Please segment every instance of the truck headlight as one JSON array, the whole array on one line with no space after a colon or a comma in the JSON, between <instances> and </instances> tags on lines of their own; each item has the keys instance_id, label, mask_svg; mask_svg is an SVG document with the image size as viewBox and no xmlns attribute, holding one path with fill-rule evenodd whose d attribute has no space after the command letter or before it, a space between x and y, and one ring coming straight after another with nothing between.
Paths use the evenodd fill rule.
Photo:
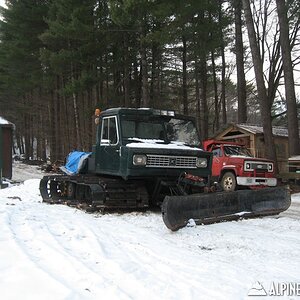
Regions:
<instances>
[{"instance_id":1,"label":"truck headlight","mask_svg":"<svg viewBox=\"0 0 300 300\"><path fill-rule=\"evenodd\" d=\"M250 163L246 163L245 166L245 170L250 170L251 166Z\"/></svg>"},{"instance_id":2,"label":"truck headlight","mask_svg":"<svg viewBox=\"0 0 300 300\"><path fill-rule=\"evenodd\" d=\"M273 171L273 164L271 163L269 164L268 165L268 171L271 172Z\"/></svg>"},{"instance_id":3,"label":"truck headlight","mask_svg":"<svg viewBox=\"0 0 300 300\"><path fill-rule=\"evenodd\" d=\"M205 158L200 158L198 157L196 161L196 167L201 168L206 168L207 166L207 159Z\"/></svg>"},{"instance_id":4,"label":"truck headlight","mask_svg":"<svg viewBox=\"0 0 300 300\"><path fill-rule=\"evenodd\" d=\"M146 155L135 154L133 157L133 165L141 166L145 166L147 161Z\"/></svg>"}]
</instances>

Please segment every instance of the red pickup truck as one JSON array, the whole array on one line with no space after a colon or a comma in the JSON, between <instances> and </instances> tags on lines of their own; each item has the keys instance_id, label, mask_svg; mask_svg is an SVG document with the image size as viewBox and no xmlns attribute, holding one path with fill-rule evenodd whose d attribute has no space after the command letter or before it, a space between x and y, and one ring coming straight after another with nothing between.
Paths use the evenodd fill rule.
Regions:
<instances>
[{"instance_id":1,"label":"red pickup truck","mask_svg":"<svg viewBox=\"0 0 300 300\"><path fill-rule=\"evenodd\" d=\"M203 142L203 149L213 153L212 180L216 181L220 184L224 191L233 191L240 187L248 187L252 189L269 186L269 187L277 185L277 180L274 171L274 165L273 161L261 158L254 158L248 149L237 143L225 141L211 140L207 140Z\"/></svg>"}]
</instances>

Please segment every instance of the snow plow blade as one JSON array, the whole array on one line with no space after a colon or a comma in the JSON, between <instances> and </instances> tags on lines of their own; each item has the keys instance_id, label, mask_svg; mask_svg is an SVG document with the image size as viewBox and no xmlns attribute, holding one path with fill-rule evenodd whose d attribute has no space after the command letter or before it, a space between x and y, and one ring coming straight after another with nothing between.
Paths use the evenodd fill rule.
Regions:
<instances>
[{"instance_id":1,"label":"snow plow blade","mask_svg":"<svg viewBox=\"0 0 300 300\"><path fill-rule=\"evenodd\" d=\"M242 218L250 218L254 217L278 214L288 209L291 203L291 199L288 187L277 187L275 188L267 188L256 190L242 190L231 192L220 192L204 194L199 194L183 196L166 196L162 205L162 214L163 220L166 226L173 231L175 231L187 225L192 218L197 225L214 223L222 221L227 221L236 220Z\"/></svg>"}]
</instances>

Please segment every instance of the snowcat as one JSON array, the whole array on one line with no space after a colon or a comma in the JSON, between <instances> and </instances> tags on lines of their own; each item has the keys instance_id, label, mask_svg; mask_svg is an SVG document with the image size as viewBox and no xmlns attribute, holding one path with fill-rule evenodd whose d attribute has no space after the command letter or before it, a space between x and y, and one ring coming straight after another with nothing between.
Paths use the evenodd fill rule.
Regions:
<instances>
[{"instance_id":1,"label":"snowcat","mask_svg":"<svg viewBox=\"0 0 300 300\"><path fill-rule=\"evenodd\" d=\"M193 118L177 114L173 111L136 108L113 108L100 112L95 119L97 125L96 144L92 147L92 152L81 156L77 160L76 170L70 173L66 170L66 174L44 176L40 183L40 191L44 202L51 203L61 203L70 205L79 206L87 211L106 210L137 210L161 206L163 221L170 230L176 230L188 224L189 220L193 219L196 224L202 224L248 217L277 214L287 209L290 205L290 197L288 189L284 187L267 188L259 190L245 190L230 192L216 192L215 186L210 181L212 166L212 153L202 150L198 133Z\"/></svg>"}]
</instances>

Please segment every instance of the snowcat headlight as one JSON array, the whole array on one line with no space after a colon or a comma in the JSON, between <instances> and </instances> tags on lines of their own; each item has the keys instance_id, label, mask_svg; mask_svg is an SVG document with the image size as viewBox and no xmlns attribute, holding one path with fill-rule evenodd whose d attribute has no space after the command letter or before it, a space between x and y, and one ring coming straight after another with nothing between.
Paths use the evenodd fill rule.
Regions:
<instances>
[{"instance_id":1,"label":"snowcat headlight","mask_svg":"<svg viewBox=\"0 0 300 300\"><path fill-rule=\"evenodd\" d=\"M142 155L136 154L133 157L133 165L140 166L145 166L147 161L146 155Z\"/></svg>"},{"instance_id":2,"label":"snowcat headlight","mask_svg":"<svg viewBox=\"0 0 300 300\"><path fill-rule=\"evenodd\" d=\"M206 168L207 166L207 159L205 158L200 158L198 157L196 161L196 167L201 168Z\"/></svg>"},{"instance_id":3,"label":"snowcat headlight","mask_svg":"<svg viewBox=\"0 0 300 300\"><path fill-rule=\"evenodd\" d=\"M268 165L268 171L271 172L273 171L273 164L271 163L269 164Z\"/></svg>"}]
</instances>

